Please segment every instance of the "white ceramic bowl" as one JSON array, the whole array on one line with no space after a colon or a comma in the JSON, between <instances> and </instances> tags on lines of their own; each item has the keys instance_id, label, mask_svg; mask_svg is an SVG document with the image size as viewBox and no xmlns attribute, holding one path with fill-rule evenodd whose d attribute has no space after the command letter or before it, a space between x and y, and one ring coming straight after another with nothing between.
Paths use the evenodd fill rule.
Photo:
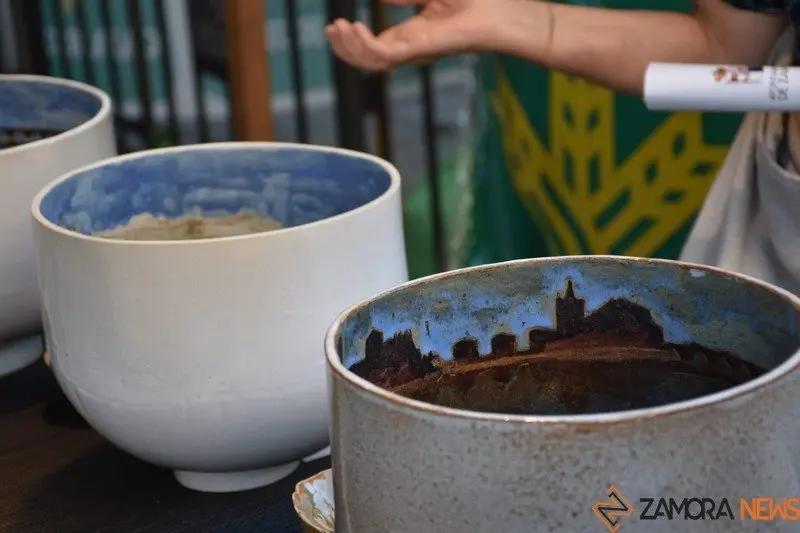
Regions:
<instances>
[{"instance_id":1,"label":"white ceramic bowl","mask_svg":"<svg viewBox=\"0 0 800 533\"><path fill-rule=\"evenodd\" d=\"M0 376L24 366L37 358L42 352L41 341L30 337L41 332L41 317L30 225L29 208L32 198L43 186L64 173L116 154L111 101L105 93L93 87L77 82L46 77L21 75L0 75L0 131L37 129L63 132L40 140L0 150L0 195L2 202L0 213L0 357Z\"/></svg>"},{"instance_id":2,"label":"white ceramic bowl","mask_svg":"<svg viewBox=\"0 0 800 533\"><path fill-rule=\"evenodd\" d=\"M55 375L74 406L97 431L124 450L147 461L176 471L178 482L193 489L215 492L241 490L269 484L293 472L298 460L328 445L328 416L323 339L328 325L345 307L406 280L399 174L393 166L372 156L330 148L270 143L225 143L158 150L115 158L65 175L39 193L33 203L34 230L48 346ZM172 216L200 210L211 216L248 210L278 219L287 229L243 236L189 241L130 241L103 239L89 234L118 226L141 212Z\"/></svg>"}]
</instances>

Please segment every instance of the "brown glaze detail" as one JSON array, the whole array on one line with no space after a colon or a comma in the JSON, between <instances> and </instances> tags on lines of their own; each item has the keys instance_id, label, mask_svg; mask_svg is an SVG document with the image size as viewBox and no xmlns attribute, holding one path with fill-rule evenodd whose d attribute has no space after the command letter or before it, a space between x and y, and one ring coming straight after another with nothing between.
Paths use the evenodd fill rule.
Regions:
<instances>
[{"instance_id":1,"label":"brown glaze detail","mask_svg":"<svg viewBox=\"0 0 800 533\"><path fill-rule=\"evenodd\" d=\"M429 375L397 387L392 390L407 397L452 408L511 414L586 414L656 406L722 391L736 384L736 380L723 378L712 369L681 360L674 352L639 348L617 347L611 348L592 347L579 350L555 350L547 355L533 354L452 367L449 371Z\"/></svg>"},{"instance_id":2,"label":"brown glaze detail","mask_svg":"<svg viewBox=\"0 0 800 533\"><path fill-rule=\"evenodd\" d=\"M453 344L451 361L444 361L436 354L421 355L409 330L384 341L382 332L373 329L366 341L366 358L351 368L353 372L377 385L408 397L448 407L511 414L573 414L607 412L661 405L721 391L761 375L764 371L730 353L707 348L695 343L679 344L664 342L663 329L656 323L649 309L625 299L611 299L590 315L585 313L585 300L576 297L571 279L564 294L556 299L556 329L533 328L528 331L529 349L519 352L516 335L501 332L491 339L491 354L480 355L476 338L464 338Z\"/></svg>"},{"instance_id":3,"label":"brown glaze detail","mask_svg":"<svg viewBox=\"0 0 800 533\"><path fill-rule=\"evenodd\" d=\"M517 344L517 337L511 334L501 333L494 336L491 341L491 351L492 355L497 356L513 355L518 351Z\"/></svg>"},{"instance_id":4,"label":"brown glaze detail","mask_svg":"<svg viewBox=\"0 0 800 533\"><path fill-rule=\"evenodd\" d=\"M452 354L454 360L468 360L480 357L478 339L469 338L460 340L453 345Z\"/></svg>"},{"instance_id":5,"label":"brown glaze detail","mask_svg":"<svg viewBox=\"0 0 800 533\"><path fill-rule=\"evenodd\" d=\"M392 388L433 373L437 368L442 366L443 362L439 356L433 353L423 356L417 347L410 331L399 333L385 341L382 332L373 329L366 339L365 348L365 359L351 366L349 370L366 379L385 388Z\"/></svg>"}]
</instances>

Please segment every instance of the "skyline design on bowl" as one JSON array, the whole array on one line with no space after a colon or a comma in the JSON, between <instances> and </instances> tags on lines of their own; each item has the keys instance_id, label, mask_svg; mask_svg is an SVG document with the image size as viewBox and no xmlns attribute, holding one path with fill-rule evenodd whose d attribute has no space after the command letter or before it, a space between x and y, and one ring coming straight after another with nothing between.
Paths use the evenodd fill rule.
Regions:
<instances>
[{"instance_id":1,"label":"skyline design on bowl","mask_svg":"<svg viewBox=\"0 0 800 533\"><path fill-rule=\"evenodd\" d=\"M411 331L399 332L387 340L377 328L372 330L365 343L365 358L349 368L355 374L385 389L408 393L419 390L422 378L435 377L439 395L444 387L448 396L474 389L477 378L485 377L484 390L495 385L516 385L517 389L532 388L533 374L543 362L548 362L550 378L560 370L551 364L560 361L568 364L585 363L599 368L604 363L634 364L640 362L657 363L674 370L708 379L738 384L763 374L765 369L743 361L733 353L709 349L696 343L666 343L663 331L647 308L623 298L613 298L591 313L586 313L586 300L576 295L572 280L567 280L566 288L555 297L555 328L534 327L526 331L527 349L519 349L519 338L511 333L498 333L492 336L490 353L480 353L478 340L470 337L460 339L452 345L450 358L446 360L434 352L423 354L416 345ZM644 372L629 370L641 379ZM554 388L550 383L551 395Z\"/></svg>"},{"instance_id":2,"label":"skyline design on bowl","mask_svg":"<svg viewBox=\"0 0 800 533\"><path fill-rule=\"evenodd\" d=\"M286 146L238 147L229 145L215 147L203 146L143 154L130 158L118 160L77 173L56 184L44 194L39 204L42 215L49 221L70 230L85 234L99 233L124 225L134 216L144 213L176 219L182 215L223 216L246 212L276 220L286 227L298 226L336 216L365 205L383 195L391 187L391 177L386 169L373 160L339 152Z\"/></svg>"},{"instance_id":3,"label":"skyline design on bowl","mask_svg":"<svg viewBox=\"0 0 800 533\"><path fill-rule=\"evenodd\" d=\"M55 82L0 78L0 130L37 130L63 132L77 127L94 117L102 108L102 101L94 94L80 89Z\"/></svg>"},{"instance_id":4,"label":"skyline design on bowl","mask_svg":"<svg viewBox=\"0 0 800 533\"><path fill-rule=\"evenodd\" d=\"M574 295L579 293L585 315L590 316L615 301L624 300L627 309L640 308L639 317L647 315L665 343L695 345L714 352L732 352L755 367L771 370L796 352L800 343L798 328L800 311L779 295L738 279L698 269L659 262L602 258L560 258L533 263L519 262L462 272L411 284L383 295L355 309L343 322L338 341L340 356L345 366L355 372L367 353L367 343L378 342L373 330L380 333L381 342L387 342L398 335L406 337L420 354L435 354L437 361L445 362L453 360L454 346L471 354L490 354L504 343L519 352L537 350L530 342L532 331L558 331L556 316L557 300L564 295L569 280Z\"/></svg>"}]
</instances>

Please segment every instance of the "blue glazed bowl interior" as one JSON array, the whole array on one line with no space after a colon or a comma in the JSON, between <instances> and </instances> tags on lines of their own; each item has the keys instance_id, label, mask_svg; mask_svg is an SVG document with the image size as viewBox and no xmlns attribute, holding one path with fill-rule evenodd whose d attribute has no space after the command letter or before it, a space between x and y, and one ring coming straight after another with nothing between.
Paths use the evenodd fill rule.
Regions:
<instances>
[{"instance_id":1,"label":"blue glazed bowl interior","mask_svg":"<svg viewBox=\"0 0 800 533\"><path fill-rule=\"evenodd\" d=\"M101 232L126 224L132 217L144 213L171 218L193 213L211 217L247 212L277 220L285 227L299 226L345 213L369 203L388 191L392 183L389 171L375 160L341 152L318 150L297 146L248 147L229 145L202 147L155 152L118 159L76 173L56 184L43 194L38 206L43 217L51 223L85 234Z\"/></svg>"},{"instance_id":2,"label":"blue glazed bowl interior","mask_svg":"<svg viewBox=\"0 0 800 533\"><path fill-rule=\"evenodd\" d=\"M0 130L46 130L56 133L73 129L88 121L100 112L102 105L101 99L93 93L69 86L41 81L24 81L17 79L0 79Z\"/></svg>"},{"instance_id":3,"label":"blue glazed bowl interior","mask_svg":"<svg viewBox=\"0 0 800 533\"><path fill-rule=\"evenodd\" d=\"M781 365L800 348L800 311L791 298L740 278L669 262L597 257L515 262L452 273L404 286L356 308L341 322L336 340L340 359L348 370L380 387L411 398L452 408L511 414L587 414L652 407L691 399L739 386Z\"/></svg>"}]
</instances>

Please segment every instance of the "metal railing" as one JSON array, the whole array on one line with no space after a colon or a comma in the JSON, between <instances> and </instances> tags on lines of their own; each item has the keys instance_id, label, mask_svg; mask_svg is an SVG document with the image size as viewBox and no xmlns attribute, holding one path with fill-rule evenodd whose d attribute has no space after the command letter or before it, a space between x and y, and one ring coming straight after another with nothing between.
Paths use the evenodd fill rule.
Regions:
<instances>
[{"instance_id":1,"label":"metal railing","mask_svg":"<svg viewBox=\"0 0 800 533\"><path fill-rule=\"evenodd\" d=\"M224 49L218 42L224 29L224 0L190 0L184 4L188 9L188 28L193 44L188 51L194 79L192 91L196 112L191 120L178 116L176 97L182 99L190 97L176 91L176 58L170 42L167 10L178 4L164 1L119 0L9 0L18 45L21 71L52 75L85 81L106 90L118 105L116 111L118 146L122 152L161 146L231 139L230 115L223 121L209 119L211 107L205 85L212 82L224 87L229 74ZM391 139L390 75L363 73L331 58L334 104L335 137L331 143L346 148L372 152L392 162L397 153ZM445 265L440 194L439 139L434 110L436 106L432 66L415 69L421 89L418 95L423 117L418 139L422 146L431 202L431 215L436 263L441 271ZM286 0L283 4L293 116L294 141L312 142L300 25L299 3L295 0ZM387 25L387 7L379 0L369 0L366 6L354 0L325 0L326 20L337 18L355 19L365 7L373 28L379 30ZM135 74L125 76L121 67L120 51L128 42ZM148 46L157 46L161 52L157 62L148 58ZM160 85L160 105L154 93L154 85ZM128 93L132 85L136 94L133 100ZM145 15L151 25L146 28Z\"/></svg>"}]
</instances>

